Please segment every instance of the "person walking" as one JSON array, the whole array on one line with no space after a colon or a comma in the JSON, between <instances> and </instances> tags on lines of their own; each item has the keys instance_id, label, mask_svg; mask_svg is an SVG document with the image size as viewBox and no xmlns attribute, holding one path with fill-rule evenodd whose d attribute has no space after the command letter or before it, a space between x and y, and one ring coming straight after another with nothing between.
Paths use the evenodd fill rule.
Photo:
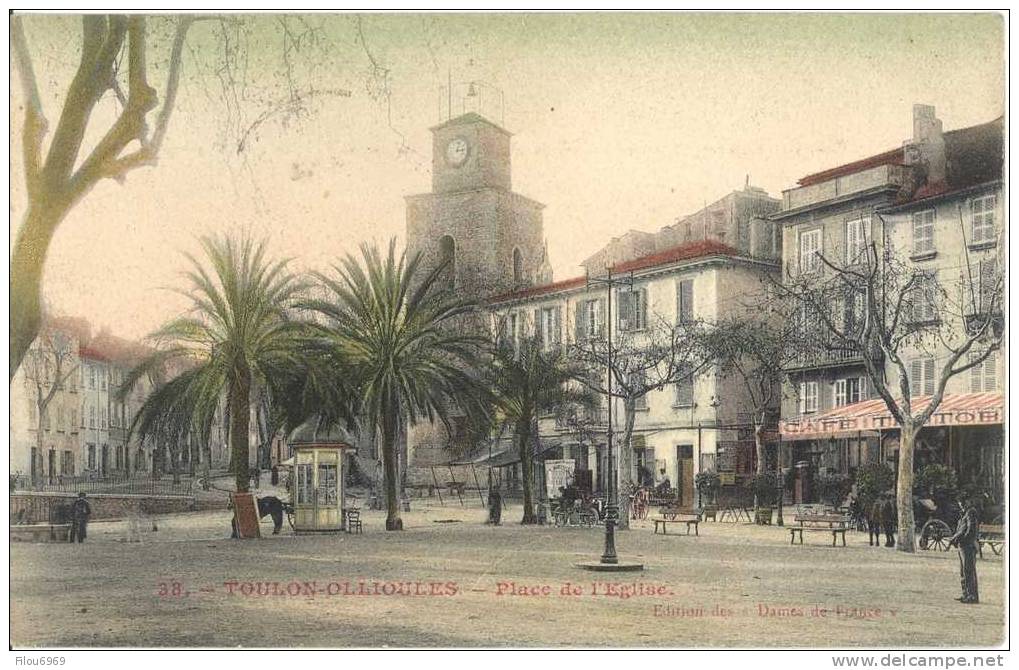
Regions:
<instances>
[{"instance_id":1,"label":"person walking","mask_svg":"<svg viewBox=\"0 0 1019 670\"><path fill-rule=\"evenodd\" d=\"M882 502L881 497L877 497L873 502L870 507L867 514L867 523L869 535L869 546L880 546L880 539L882 520Z\"/></svg>"},{"instance_id":2,"label":"person walking","mask_svg":"<svg viewBox=\"0 0 1019 670\"><path fill-rule=\"evenodd\" d=\"M70 542L74 543L76 538L78 543L84 542L86 535L88 521L91 514L91 509L84 492L79 492L78 497L71 506L71 523Z\"/></svg>"},{"instance_id":3,"label":"person walking","mask_svg":"<svg viewBox=\"0 0 1019 670\"><path fill-rule=\"evenodd\" d=\"M975 604L979 603L976 567L976 558L979 548L978 543L979 521L975 506L971 503L965 504L960 501L959 506L962 511L955 533L950 540L950 546L957 546L960 560L960 572L962 596L956 599L961 603L968 604Z\"/></svg>"},{"instance_id":4,"label":"person walking","mask_svg":"<svg viewBox=\"0 0 1019 670\"><path fill-rule=\"evenodd\" d=\"M886 492L881 507L881 518L884 531L886 538L885 547L895 547L895 535L897 523L897 512L893 495Z\"/></svg>"}]
</instances>

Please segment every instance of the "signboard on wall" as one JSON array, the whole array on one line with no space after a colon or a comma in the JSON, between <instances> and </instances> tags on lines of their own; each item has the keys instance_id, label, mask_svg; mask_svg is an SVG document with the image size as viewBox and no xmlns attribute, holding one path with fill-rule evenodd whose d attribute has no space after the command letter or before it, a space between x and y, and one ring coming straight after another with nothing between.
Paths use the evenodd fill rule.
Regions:
<instances>
[{"instance_id":1,"label":"signboard on wall","mask_svg":"<svg viewBox=\"0 0 1019 670\"><path fill-rule=\"evenodd\" d=\"M545 460L546 486L546 490L549 497L558 497L560 488L563 488L573 481L575 468L575 461L572 459L561 459L557 460Z\"/></svg>"}]
</instances>

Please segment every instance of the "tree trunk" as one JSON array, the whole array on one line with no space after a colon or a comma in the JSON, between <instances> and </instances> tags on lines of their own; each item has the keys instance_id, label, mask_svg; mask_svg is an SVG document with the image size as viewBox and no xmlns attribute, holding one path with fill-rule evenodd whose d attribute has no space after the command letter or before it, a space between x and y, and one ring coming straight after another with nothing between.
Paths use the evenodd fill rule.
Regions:
<instances>
[{"instance_id":1,"label":"tree trunk","mask_svg":"<svg viewBox=\"0 0 1019 670\"><path fill-rule=\"evenodd\" d=\"M251 386L250 371L245 368L232 380L230 396L230 424L229 437L231 453L231 469L235 475L236 492L248 492L250 479L248 462L249 456L249 436L250 420L249 403Z\"/></svg>"},{"instance_id":2,"label":"tree trunk","mask_svg":"<svg viewBox=\"0 0 1019 670\"><path fill-rule=\"evenodd\" d=\"M909 422L901 426L900 435L897 492L896 499L897 503L898 533L897 549L902 552L915 553L915 526L912 495L913 481L914 446L917 429Z\"/></svg>"},{"instance_id":3,"label":"tree trunk","mask_svg":"<svg viewBox=\"0 0 1019 670\"><path fill-rule=\"evenodd\" d=\"M759 476L766 474L766 456L763 438L763 421L757 421L755 416L754 434L757 464L756 473ZM757 494L755 491L754 498L755 521L757 521L761 504Z\"/></svg>"},{"instance_id":4,"label":"tree trunk","mask_svg":"<svg viewBox=\"0 0 1019 670\"><path fill-rule=\"evenodd\" d=\"M398 480L399 476L397 458L398 423L399 419L396 404L391 402L383 410L384 414L381 418L383 466L384 472L384 483L387 513L386 524L386 531L403 530L403 524L400 515L398 491Z\"/></svg>"},{"instance_id":5,"label":"tree trunk","mask_svg":"<svg viewBox=\"0 0 1019 670\"><path fill-rule=\"evenodd\" d=\"M41 300L42 280L45 261L55 228L66 213L66 208L57 202L47 206L31 205L22 224L11 255L10 268L9 384L19 368L32 343L38 334L41 323Z\"/></svg>"},{"instance_id":6,"label":"tree trunk","mask_svg":"<svg viewBox=\"0 0 1019 670\"><path fill-rule=\"evenodd\" d=\"M533 524L537 522L533 504L533 455L530 445L531 422L529 418L518 422L515 431L518 442L519 455L521 462L521 468L523 499L523 515L521 523L526 525Z\"/></svg>"},{"instance_id":7,"label":"tree trunk","mask_svg":"<svg viewBox=\"0 0 1019 670\"><path fill-rule=\"evenodd\" d=\"M624 430L617 449L619 457L616 463L618 488L616 492L619 504L619 519L616 526L617 530L628 530L631 513L630 498L628 494L633 484L633 459L632 436L636 418L635 399L624 399Z\"/></svg>"}]
</instances>

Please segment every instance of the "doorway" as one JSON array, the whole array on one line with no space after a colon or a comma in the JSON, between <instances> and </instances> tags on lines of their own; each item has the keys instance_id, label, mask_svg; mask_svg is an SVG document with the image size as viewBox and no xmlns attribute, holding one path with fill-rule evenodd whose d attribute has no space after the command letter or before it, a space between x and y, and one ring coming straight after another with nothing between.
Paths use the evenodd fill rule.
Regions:
<instances>
[{"instance_id":1,"label":"doorway","mask_svg":"<svg viewBox=\"0 0 1019 670\"><path fill-rule=\"evenodd\" d=\"M694 483L694 472L693 445L677 445L676 449L677 453L677 471L676 484L680 506L683 508L693 508L695 498Z\"/></svg>"}]
</instances>

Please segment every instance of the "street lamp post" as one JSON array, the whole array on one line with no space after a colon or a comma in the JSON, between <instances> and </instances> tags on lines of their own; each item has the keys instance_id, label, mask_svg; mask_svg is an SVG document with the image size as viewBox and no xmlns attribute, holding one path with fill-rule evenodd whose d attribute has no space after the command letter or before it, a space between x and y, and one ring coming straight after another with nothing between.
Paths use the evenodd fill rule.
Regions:
<instances>
[{"instance_id":1,"label":"street lamp post","mask_svg":"<svg viewBox=\"0 0 1019 670\"><path fill-rule=\"evenodd\" d=\"M604 565L618 565L618 557L616 552L614 531L619 515L617 476L613 455L613 422L612 367L613 363L612 328L612 294L614 286L623 286L632 287L633 283L632 273L624 277L613 277L611 267L604 278L588 278L587 285L601 285L607 287L608 294L606 316L607 358L607 378L608 411L606 441L606 488L607 502L603 553L600 558L600 563Z\"/></svg>"}]
</instances>

